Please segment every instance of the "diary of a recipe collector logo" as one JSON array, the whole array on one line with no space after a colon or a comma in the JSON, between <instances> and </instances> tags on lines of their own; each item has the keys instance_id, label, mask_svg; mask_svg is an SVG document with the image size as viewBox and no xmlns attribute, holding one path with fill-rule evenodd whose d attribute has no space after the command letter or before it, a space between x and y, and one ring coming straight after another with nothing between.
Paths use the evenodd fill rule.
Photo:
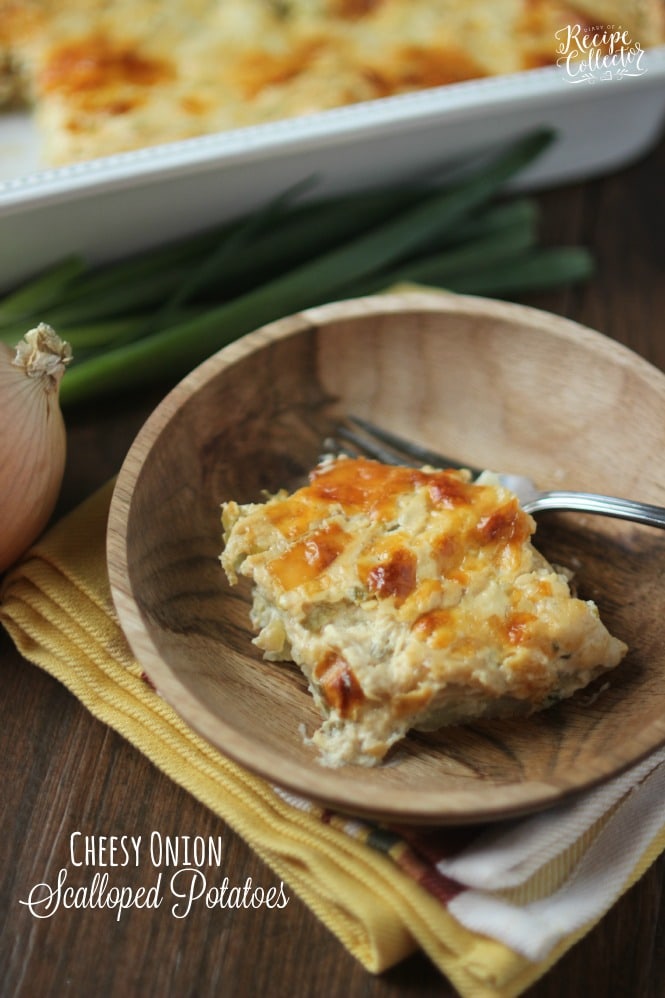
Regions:
<instances>
[{"instance_id":1,"label":"diary of a recipe collector logo","mask_svg":"<svg viewBox=\"0 0 665 998\"><path fill-rule=\"evenodd\" d=\"M630 32L619 25L592 26L579 24L568 24L555 33L558 55L557 64L563 71L564 78L571 83L594 83L598 80L641 76L647 71L644 62L644 51L639 42L632 39Z\"/></svg>"}]
</instances>

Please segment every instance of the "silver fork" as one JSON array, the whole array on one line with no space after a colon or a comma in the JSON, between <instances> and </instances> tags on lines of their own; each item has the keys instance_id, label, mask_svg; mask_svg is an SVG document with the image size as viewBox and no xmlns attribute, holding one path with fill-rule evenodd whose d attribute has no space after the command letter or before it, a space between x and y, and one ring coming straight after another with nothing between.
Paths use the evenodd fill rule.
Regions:
<instances>
[{"instance_id":1,"label":"silver fork","mask_svg":"<svg viewBox=\"0 0 665 998\"><path fill-rule=\"evenodd\" d=\"M523 509L530 514L548 510L587 512L631 521L665 529L665 508L659 506L617 497L580 491L558 490L540 491L531 479L516 474L496 473L504 486L516 494ZM385 463L398 464L430 465L440 468L466 468L476 478L482 471L447 457L388 431L356 416L347 416L345 421L336 427L335 438L327 441L328 445L335 446L335 440L342 440L346 444L351 444L357 453L373 457Z\"/></svg>"}]
</instances>

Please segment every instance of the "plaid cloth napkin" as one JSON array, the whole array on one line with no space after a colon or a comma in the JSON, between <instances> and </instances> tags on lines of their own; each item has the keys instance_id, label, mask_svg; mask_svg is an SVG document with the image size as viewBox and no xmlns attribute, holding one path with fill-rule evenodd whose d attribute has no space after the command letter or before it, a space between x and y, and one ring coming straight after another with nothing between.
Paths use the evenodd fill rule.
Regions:
<instances>
[{"instance_id":1,"label":"plaid cloth napkin","mask_svg":"<svg viewBox=\"0 0 665 998\"><path fill-rule=\"evenodd\" d=\"M58 523L5 578L0 593L0 619L23 655L60 680L95 716L122 734L162 770L232 827L370 972L379 973L421 947L464 998L506 998L520 994L582 937L665 849L665 749L618 778L546 813L494 826L439 829L380 827L331 813L273 787L233 763L193 732L151 687L130 652L113 611L105 565L105 533L111 483Z\"/></svg>"}]
</instances>

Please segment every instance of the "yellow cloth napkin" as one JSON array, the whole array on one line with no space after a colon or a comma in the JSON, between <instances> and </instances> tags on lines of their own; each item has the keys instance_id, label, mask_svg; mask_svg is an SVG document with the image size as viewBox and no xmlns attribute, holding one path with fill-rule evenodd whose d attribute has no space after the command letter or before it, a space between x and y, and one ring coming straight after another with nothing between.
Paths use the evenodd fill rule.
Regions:
<instances>
[{"instance_id":1,"label":"yellow cloth napkin","mask_svg":"<svg viewBox=\"0 0 665 998\"><path fill-rule=\"evenodd\" d=\"M463 925L465 904L472 909L470 923L506 903L518 916L522 905L534 904L547 920L547 901L576 870L592 844L600 838L629 790L621 789L619 800L571 833L566 848L537 870L526 869L522 878L504 874L500 891L492 893L472 882L480 867L472 858L478 844L471 831L471 863L475 872L466 888L458 883L455 863L465 863L465 849L453 856L452 867L426 861L427 846L436 835L428 830L419 844L417 834L388 830L382 844L380 831L338 816L322 815L318 808L285 795L232 762L193 732L143 678L140 665L134 660L118 624L111 601L105 562L105 530L112 488L111 483L58 523L5 578L0 593L0 619L23 655L61 681L95 716L119 732L163 771L231 826L368 970L377 974L421 947L465 998L508 998L524 991L600 918L608 906L641 875L665 847L665 816L622 868L613 894L585 914L585 922L567 933L563 928L541 955L528 957L512 946ZM445 894L446 883L461 913L458 918L451 913ZM538 844L537 831L528 826L527 836ZM497 846L490 840L490 851L481 852L483 863ZM440 882L432 890L428 871Z\"/></svg>"}]
</instances>

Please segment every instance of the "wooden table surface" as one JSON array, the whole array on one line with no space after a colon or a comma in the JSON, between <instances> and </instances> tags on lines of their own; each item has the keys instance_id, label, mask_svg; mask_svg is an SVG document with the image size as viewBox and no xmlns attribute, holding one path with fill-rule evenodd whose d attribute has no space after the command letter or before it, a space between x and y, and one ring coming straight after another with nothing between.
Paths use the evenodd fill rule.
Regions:
<instances>
[{"instance_id":1,"label":"wooden table surface","mask_svg":"<svg viewBox=\"0 0 665 998\"><path fill-rule=\"evenodd\" d=\"M368 998L447 996L456 993L424 956L416 955L377 978L367 973L294 895L284 910L197 910L179 922L167 910L126 912L118 922L110 912L62 910L54 918L38 920L20 902L36 884L69 865L69 835L75 829L92 836L109 835L222 836L225 871L233 882L273 886L276 877L225 824L166 778L122 738L97 721L55 680L20 658L3 630L0 634L1 678L0 756L3 770L0 798L0 994L14 998L40 996L236 996L362 996ZM586 244L595 251L598 275L584 287L532 296L524 301L577 320L616 338L665 371L665 219L664 214L665 142L640 161L608 177L540 194L545 242ZM592 931L527 993L529 997L662 998L665 994L665 855ZM70 508L117 471L132 438L158 398L114 405L106 412L79 411L69 417L70 456L59 511ZM138 870L130 886L149 885L149 872ZM630 418L630 399L626 399L626 418Z\"/></svg>"}]
</instances>

